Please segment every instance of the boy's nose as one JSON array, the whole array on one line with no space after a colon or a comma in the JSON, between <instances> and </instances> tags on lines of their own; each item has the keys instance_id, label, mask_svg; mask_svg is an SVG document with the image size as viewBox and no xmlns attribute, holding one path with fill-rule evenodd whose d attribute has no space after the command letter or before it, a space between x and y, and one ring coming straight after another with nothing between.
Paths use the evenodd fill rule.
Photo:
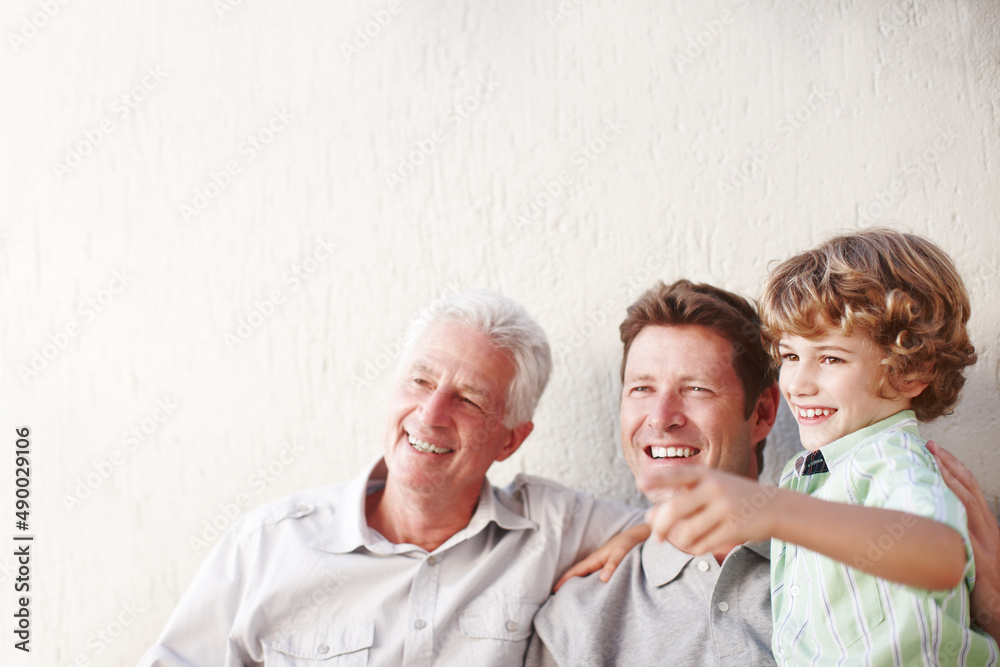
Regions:
<instances>
[{"instance_id":1,"label":"boy's nose","mask_svg":"<svg viewBox=\"0 0 1000 667\"><path fill-rule=\"evenodd\" d=\"M794 396L808 396L816 393L815 376L807 366L803 365L799 365L793 369L788 369L787 373L789 375L787 384L789 393ZM782 372L785 372L783 368Z\"/></svg>"}]
</instances>

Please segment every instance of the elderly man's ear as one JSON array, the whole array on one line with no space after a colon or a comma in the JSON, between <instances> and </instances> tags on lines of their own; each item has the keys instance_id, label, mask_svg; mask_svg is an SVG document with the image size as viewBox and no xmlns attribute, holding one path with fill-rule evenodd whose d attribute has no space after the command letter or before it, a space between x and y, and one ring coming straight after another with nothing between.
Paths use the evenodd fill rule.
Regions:
<instances>
[{"instance_id":1,"label":"elderly man's ear","mask_svg":"<svg viewBox=\"0 0 1000 667\"><path fill-rule=\"evenodd\" d=\"M510 429L508 436L508 440L501 449L495 461L502 461L508 458L514 453L533 430L533 422L525 422Z\"/></svg>"}]
</instances>

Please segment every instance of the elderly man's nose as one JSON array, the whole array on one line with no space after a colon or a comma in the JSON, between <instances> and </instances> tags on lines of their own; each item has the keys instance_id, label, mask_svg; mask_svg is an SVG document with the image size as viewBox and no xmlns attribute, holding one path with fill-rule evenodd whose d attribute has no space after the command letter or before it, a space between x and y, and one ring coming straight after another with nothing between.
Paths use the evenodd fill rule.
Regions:
<instances>
[{"instance_id":1,"label":"elderly man's nose","mask_svg":"<svg viewBox=\"0 0 1000 667\"><path fill-rule=\"evenodd\" d=\"M422 421L427 425L439 425L443 423L447 420L447 409L449 399L445 392L440 389L436 389L424 397L420 406L418 413Z\"/></svg>"}]
</instances>

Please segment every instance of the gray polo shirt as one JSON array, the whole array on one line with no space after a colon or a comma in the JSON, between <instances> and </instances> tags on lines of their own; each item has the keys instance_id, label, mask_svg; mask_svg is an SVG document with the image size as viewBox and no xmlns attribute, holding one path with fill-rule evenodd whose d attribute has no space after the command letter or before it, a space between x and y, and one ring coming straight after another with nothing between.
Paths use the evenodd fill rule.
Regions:
<instances>
[{"instance_id":1,"label":"gray polo shirt","mask_svg":"<svg viewBox=\"0 0 1000 667\"><path fill-rule=\"evenodd\" d=\"M775 664L771 651L771 619L768 541L740 546L732 551L720 566L710 554L694 557L679 550L669 543L648 541L628 554L608 583L601 583L596 574L571 580L539 610L534 619L535 634L529 645L525 667L603 665L738 665L744 667Z\"/></svg>"}]
</instances>

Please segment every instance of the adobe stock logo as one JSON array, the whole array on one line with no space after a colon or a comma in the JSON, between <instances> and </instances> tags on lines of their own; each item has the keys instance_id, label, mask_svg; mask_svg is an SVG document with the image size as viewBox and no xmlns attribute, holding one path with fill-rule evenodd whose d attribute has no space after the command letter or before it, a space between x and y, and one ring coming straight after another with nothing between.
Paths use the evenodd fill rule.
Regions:
<instances>
[{"instance_id":1,"label":"adobe stock logo","mask_svg":"<svg viewBox=\"0 0 1000 667\"><path fill-rule=\"evenodd\" d=\"M70 0L39 0L38 5L41 11L37 11L23 18L18 33L8 32L8 40L16 54L32 39L60 12L61 6L67 4Z\"/></svg>"},{"instance_id":2,"label":"adobe stock logo","mask_svg":"<svg viewBox=\"0 0 1000 667\"><path fill-rule=\"evenodd\" d=\"M361 26L356 26L354 30L354 38L351 43L341 42L340 49L347 62L358 55L372 43L393 20L394 16L398 15L403 10L399 0L391 0L384 9L370 11L370 19Z\"/></svg>"},{"instance_id":3,"label":"adobe stock logo","mask_svg":"<svg viewBox=\"0 0 1000 667\"><path fill-rule=\"evenodd\" d=\"M179 211L185 223L189 224L209 207L210 203L220 197L238 175L242 173L243 167L249 164L288 127L290 121L296 117L285 109L274 109L272 117L257 131L248 135L238 148L238 153L241 159L231 159L222 167L216 170L212 170L203 185L193 189L191 200L179 203Z\"/></svg>"},{"instance_id":4,"label":"adobe stock logo","mask_svg":"<svg viewBox=\"0 0 1000 667\"><path fill-rule=\"evenodd\" d=\"M107 286L79 304L76 310L77 319L71 320L60 330L49 336L49 340L34 350L27 364L18 365L17 371L22 381L27 385L29 381L39 376L69 345L71 339L76 337L86 325L92 323L100 313L104 311L131 282L133 278L125 269L113 271L112 277Z\"/></svg>"},{"instance_id":5,"label":"adobe stock logo","mask_svg":"<svg viewBox=\"0 0 1000 667\"><path fill-rule=\"evenodd\" d=\"M81 137L66 148L64 162L54 161L52 165L54 175L60 183L71 173L81 165L86 157L92 154L116 128L116 124L125 121L152 92L157 89L166 77L168 73L161 70L159 66L151 66L146 69L140 82L114 99L110 106L111 115L105 116L93 127L84 130Z\"/></svg>"}]
</instances>

